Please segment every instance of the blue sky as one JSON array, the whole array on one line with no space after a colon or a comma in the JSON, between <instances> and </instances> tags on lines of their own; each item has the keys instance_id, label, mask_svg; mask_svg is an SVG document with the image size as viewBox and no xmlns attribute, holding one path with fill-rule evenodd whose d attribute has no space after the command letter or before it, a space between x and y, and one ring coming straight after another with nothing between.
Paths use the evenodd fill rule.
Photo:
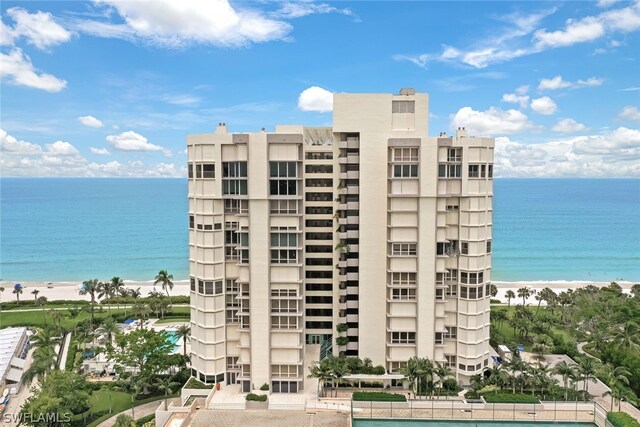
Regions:
<instances>
[{"instance_id":1,"label":"blue sky","mask_svg":"<svg viewBox=\"0 0 640 427\"><path fill-rule=\"evenodd\" d=\"M0 42L2 176L185 176L185 135L212 131L218 122L226 122L232 131L254 131L280 124L331 125L331 92L395 92L404 86L430 93L430 135L465 125L473 134L496 137L496 175L524 177L640 177L640 2L611 1L533 2L323 2L255 1L251 2L205 1L104 1L2 2Z\"/></svg>"}]
</instances>

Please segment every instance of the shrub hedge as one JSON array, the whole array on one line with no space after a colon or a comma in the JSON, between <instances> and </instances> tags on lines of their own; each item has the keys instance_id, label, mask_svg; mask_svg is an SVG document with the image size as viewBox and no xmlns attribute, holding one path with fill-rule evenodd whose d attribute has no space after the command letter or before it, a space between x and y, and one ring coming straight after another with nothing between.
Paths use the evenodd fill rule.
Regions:
<instances>
[{"instance_id":1,"label":"shrub hedge","mask_svg":"<svg viewBox=\"0 0 640 427\"><path fill-rule=\"evenodd\" d=\"M481 395L487 403L515 403L534 404L538 404L541 402L535 397L530 395L522 394L518 393L514 394L502 391L495 393L492 392Z\"/></svg>"},{"instance_id":2,"label":"shrub hedge","mask_svg":"<svg viewBox=\"0 0 640 427\"><path fill-rule=\"evenodd\" d=\"M607 420L615 427L640 427L640 422L636 421L633 417L626 413L622 412L609 412L607 415Z\"/></svg>"},{"instance_id":3,"label":"shrub hedge","mask_svg":"<svg viewBox=\"0 0 640 427\"><path fill-rule=\"evenodd\" d=\"M394 393L378 392L354 392L352 397L353 401L378 401L401 402L406 402L406 396L401 394Z\"/></svg>"},{"instance_id":4,"label":"shrub hedge","mask_svg":"<svg viewBox=\"0 0 640 427\"><path fill-rule=\"evenodd\" d=\"M246 400L249 401L266 402L268 398L267 395L260 395L252 393L250 393L246 396Z\"/></svg>"},{"instance_id":5,"label":"shrub hedge","mask_svg":"<svg viewBox=\"0 0 640 427\"><path fill-rule=\"evenodd\" d=\"M184 387L190 389L211 389L215 386L211 385L208 385L203 383L197 379L192 377L187 382Z\"/></svg>"},{"instance_id":6,"label":"shrub hedge","mask_svg":"<svg viewBox=\"0 0 640 427\"><path fill-rule=\"evenodd\" d=\"M136 420L136 425L138 426L142 426L147 423L155 419L155 414L151 414Z\"/></svg>"},{"instance_id":7,"label":"shrub hedge","mask_svg":"<svg viewBox=\"0 0 640 427\"><path fill-rule=\"evenodd\" d=\"M100 301L101 304L136 304L140 303L143 304L148 302L154 298L148 297L135 298L133 297L116 297L112 298L106 298ZM164 297L173 304L188 304L190 300L190 296L169 296L171 297Z\"/></svg>"}]
</instances>

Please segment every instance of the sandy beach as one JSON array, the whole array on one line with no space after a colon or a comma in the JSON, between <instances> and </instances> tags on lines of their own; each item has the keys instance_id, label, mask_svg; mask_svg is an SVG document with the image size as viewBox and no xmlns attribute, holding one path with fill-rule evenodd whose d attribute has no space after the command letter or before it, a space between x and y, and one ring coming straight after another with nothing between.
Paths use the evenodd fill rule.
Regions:
<instances>
[{"instance_id":1,"label":"sandy beach","mask_svg":"<svg viewBox=\"0 0 640 427\"><path fill-rule=\"evenodd\" d=\"M88 295L80 295L79 293L81 282L53 282L53 287L49 289L47 283L41 282L10 282L2 281L0 285L6 289L1 296L1 301L10 301L15 300L15 295L12 293L15 283L20 283L24 289L20 297L21 301L35 298L31 293L34 290L39 290L38 297L44 296L49 300L91 300ZM140 288L141 295L145 297L149 292L154 290L153 281L130 281L124 280L125 288L135 289ZM183 295L189 295L189 280L178 280L174 282L174 288L169 292L171 296ZM155 291L162 291L161 286L155 286Z\"/></svg>"},{"instance_id":2,"label":"sandy beach","mask_svg":"<svg viewBox=\"0 0 640 427\"><path fill-rule=\"evenodd\" d=\"M2 281L0 285L6 289L1 296L1 301L8 301L15 300L12 290L15 283L23 284L24 289L21 299L26 300L33 297L30 292L37 289L41 292L37 295L46 297L50 300L90 300L88 295L83 296L79 294L81 282L53 282L53 288L48 288L45 282L12 282ZM592 285L599 287L606 286L611 282L567 281L523 281L513 282L493 281L498 289L498 294L495 298L507 304L506 291L511 289L517 296L517 290L526 286L532 290L532 296L526 300L527 304L539 304L534 295L546 287L548 287L558 294L569 289L577 289ZM146 296L149 292L155 289L152 281L125 281L125 287L135 289L140 288L142 296ZM189 280L176 280L169 295L189 295ZM626 282L617 282L627 294L635 282ZM521 303L522 298L516 298L511 304ZM155 290L162 291L160 286L156 286Z\"/></svg>"}]
</instances>

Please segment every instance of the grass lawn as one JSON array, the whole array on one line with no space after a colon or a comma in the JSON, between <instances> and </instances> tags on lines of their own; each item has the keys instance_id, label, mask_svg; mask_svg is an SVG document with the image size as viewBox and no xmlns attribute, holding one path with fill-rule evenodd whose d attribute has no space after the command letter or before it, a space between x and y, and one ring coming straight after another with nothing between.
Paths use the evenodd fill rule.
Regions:
<instances>
[{"instance_id":1,"label":"grass lawn","mask_svg":"<svg viewBox=\"0 0 640 427\"><path fill-rule=\"evenodd\" d=\"M45 316L41 310L36 311L14 312L4 310L0 316L0 328L15 326L24 326L45 327ZM60 310L62 328L71 329L79 322L90 317L90 313L83 311L75 318L71 318L68 311ZM188 319L190 311L189 307L182 306L173 308L174 315L178 314L181 316L164 319L166 322L173 321L181 321L184 319ZM94 319L98 320L107 316L109 312L106 309L101 312L96 311ZM131 309L112 309L112 314L116 314L131 313ZM51 317L49 313L46 313L46 322L51 325Z\"/></svg>"},{"instance_id":2,"label":"grass lawn","mask_svg":"<svg viewBox=\"0 0 640 427\"><path fill-rule=\"evenodd\" d=\"M117 413L125 410L131 407L131 395L125 392L119 391L108 391L100 390L93 393L90 399L90 405L93 413L109 412L109 394L111 394L112 404L112 412Z\"/></svg>"},{"instance_id":3,"label":"grass lawn","mask_svg":"<svg viewBox=\"0 0 640 427\"><path fill-rule=\"evenodd\" d=\"M156 324L177 323L187 323L191 322L189 317L174 317L176 318L171 318L159 319L156 323Z\"/></svg>"}]
</instances>

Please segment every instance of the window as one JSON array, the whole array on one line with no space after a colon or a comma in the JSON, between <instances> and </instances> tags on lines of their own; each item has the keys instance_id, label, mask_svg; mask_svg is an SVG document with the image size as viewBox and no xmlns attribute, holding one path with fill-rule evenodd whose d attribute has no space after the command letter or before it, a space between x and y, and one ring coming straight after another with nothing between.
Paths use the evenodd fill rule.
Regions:
<instances>
[{"instance_id":1,"label":"window","mask_svg":"<svg viewBox=\"0 0 640 427\"><path fill-rule=\"evenodd\" d=\"M483 298L484 294L484 286L468 286L462 285L460 288L460 298L465 299L474 300Z\"/></svg>"},{"instance_id":2,"label":"window","mask_svg":"<svg viewBox=\"0 0 640 427\"><path fill-rule=\"evenodd\" d=\"M444 333L442 332L436 332L435 335L435 343L436 345L440 345L444 344Z\"/></svg>"},{"instance_id":3,"label":"window","mask_svg":"<svg viewBox=\"0 0 640 427\"><path fill-rule=\"evenodd\" d=\"M196 178L202 178L202 166L201 164L197 164L196 166L195 164L196 170Z\"/></svg>"},{"instance_id":4,"label":"window","mask_svg":"<svg viewBox=\"0 0 640 427\"><path fill-rule=\"evenodd\" d=\"M418 155L418 147L410 147L408 148L393 148L393 162L418 162L419 158Z\"/></svg>"},{"instance_id":5,"label":"window","mask_svg":"<svg viewBox=\"0 0 640 427\"><path fill-rule=\"evenodd\" d=\"M213 164L203 164L202 167L202 178L208 179L212 179L215 178L215 165Z\"/></svg>"},{"instance_id":6,"label":"window","mask_svg":"<svg viewBox=\"0 0 640 427\"><path fill-rule=\"evenodd\" d=\"M237 312L240 307L240 303L237 299L239 292L239 284L235 283L235 279L227 279L225 289L225 297L226 319L226 323L238 323L239 319L238 320Z\"/></svg>"},{"instance_id":7,"label":"window","mask_svg":"<svg viewBox=\"0 0 640 427\"><path fill-rule=\"evenodd\" d=\"M487 174L488 178L492 178L493 176L493 164L488 164L487 167Z\"/></svg>"},{"instance_id":8,"label":"window","mask_svg":"<svg viewBox=\"0 0 640 427\"><path fill-rule=\"evenodd\" d=\"M469 251L469 243L467 242L461 242L460 253L463 255L468 255Z\"/></svg>"},{"instance_id":9,"label":"window","mask_svg":"<svg viewBox=\"0 0 640 427\"><path fill-rule=\"evenodd\" d=\"M196 279L192 277L190 279L190 290L194 292L196 291Z\"/></svg>"},{"instance_id":10,"label":"window","mask_svg":"<svg viewBox=\"0 0 640 427\"><path fill-rule=\"evenodd\" d=\"M271 391L275 393L298 393L298 382L292 381L271 381Z\"/></svg>"},{"instance_id":11,"label":"window","mask_svg":"<svg viewBox=\"0 0 640 427\"><path fill-rule=\"evenodd\" d=\"M298 310L298 300L278 299L271 299L271 313L296 313Z\"/></svg>"},{"instance_id":12,"label":"window","mask_svg":"<svg viewBox=\"0 0 640 427\"><path fill-rule=\"evenodd\" d=\"M489 254L491 253L492 249L492 240L487 240L486 243L486 253Z\"/></svg>"},{"instance_id":13,"label":"window","mask_svg":"<svg viewBox=\"0 0 640 427\"><path fill-rule=\"evenodd\" d=\"M305 154L305 158L307 159L320 160L333 159L333 153L331 152L306 152Z\"/></svg>"},{"instance_id":14,"label":"window","mask_svg":"<svg viewBox=\"0 0 640 427\"><path fill-rule=\"evenodd\" d=\"M453 240L448 242L438 242L436 245L436 254L438 255L457 256L459 253L458 244L458 240Z\"/></svg>"},{"instance_id":15,"label":"window","mask_svg":"<svg viewBox=\"0 0 640 427\"><path fill-rule=\"evenodd\" d=\"M331 227L333 226L333 222L330 218L326 220L306 220L305 223L305 227L310 228L322 228Z\"/></svg>"},{"instance_id":16,"label":"window","mask_svg":"<svg viewBox=\"0 0 640 427\"><path fill-rule=\"evenodd\" d=\"M298 214L298 200L270 200L270 214L283 214L287 215L294 214Z\"/></svg>"},{"instance_id":17,"label":"window","mask_svg":"<svg viewBox=\"0 0 640 427\"><path fill-rule=\"evenodd\" d=\"M248 213L248 200L230 199L224 199L224 213Z\"/></svg>"},{"instance_id":18,"label":"window","mask_svg":"<svg viewBox=\"0 0 640 427\"><path fill-rule=\"evenodd\" d=\"M305 165L305 173L332 173L333 171L333 166L331 165Z\"/></svg>"},{"instance_id":19,"label":"window","mask_svg":"<svg viewBox=\"0 0 640 427\"><path fill-rule=\"evenodd\" d=\"M480 176L481 178L485 178L486 176L486 165L482 164L481 166L480 164Z\"/></svg>"},{"instance_id":20,"label":"window","mask_svg":"<svg viewBox=\"0 0 640 427\"><path fill-rule=\"evenodd\" d=\"M455 164L439 163L439 178L461 178L461 164Z\"/></svg>"},{"instance_id":21,"label":"window","mask_svg":"<svg viewBox=\"0 0 640 427\"><path fill-rule=\"evenodd\" d=\"M480 174L479 169L480 169L480 165L475 164L471 164L467 166L469 171L468 176L470 178L479 178Z\"/></svg>"},{"instance_id":22,"label":"window","mask_svg":"<svg viewBox=\"0 0 640 427\"><path fill-rule=\"evenodd\" d=\"M309 192L305 194L305 200L308 201L312 201L329 202L333 200L333 193L329 192Z\"/></svg>"},{"instance_id":23,"label":"window","mask_svg":"<svg viewBox=\"0 0 640 427\"><path fill-rule=\"evenodd\" d=\"M414 113L415 111L415 101L392 101L392 113Z\"/></svg>"},{"instance_id":24,"label":"window","mask_svg":"<svg viewBox=\"0 0 640 427\"><path fill-rule=\"evenodd\" d=\"M223 194L227 195L247 195L247 162L243 161L239 161L237 162L223 162Z\"/></svg>"},{"instance_id":25,"label":"window","mask_svg":"<svg viewBox=\"0 0 640 427\"><path fill-rule=\"evenodd\" d=\"M291 378L297 378L299 375L299 365L272 365L271 368L272 373L272 377Z\"/></svg>"},{"instance_id":26,"label":"window","mask_svg":"<svg viewBox=\"0 0 640 427\"><path fill-rule=\"evenodd\" d=\"M188 166L188 178L191 179L193 178L193 164L189 163Z\"/></svg>"},{"instance_id":27,"label":"window","mask_svg":"<svg viewBox=\"0 0 640 427\"><path fill-rule=\"evenodd\" d=\"M446 208L447 211L457 211L459 210L459 206L457 205L449 204L451 205L447 205Z\"/></svg>"},{"instance_id":28,"label":"window","mask_svg":"<svg viewBox=\"0 0 640 427\"><path fill-rule=\"evenodd\" d=\"M443 300L445 299L444 290L443 288L436 288L435 291L435 299L438 300Z\"/></svg>"},{"instance_id":29,"label":"window","mask_svg":"<svg viewBox=\"0 0 640 427\"><path fill-rule=\"evenodd\" d=\"M461 162L462 160L462 148L448 148L447 153L447 161L450 162Z\"/></svg>"},{"instance_id":30,"label":"window","mask_svg":"<svg viewBox=\"0 0 640 427\"><path fill-rule=\"evenodd\" d=\"M446 366L450 368L455 368L457 361L457 356L455 355L444 355L445 359L445 366Z\"/></svg>"},{"instance_id":31,"label":"window","mask_svg":"<svg viewBox=\"0 0 640 427\"><path fill-rule=\"evenodd\" d=\"M456 339L457 337L457 327L453 326L445 326L446 332L445 330L444 337L446 339Z\"/></svg>"},{"instance_id":32,"label":"window","mask_svg":"<svg viewBox=\"0 0 640 427\"><path fill-rule=\"evenodd\" d=\"M333 180L331 179L306 179L305 182L305 186L308 187L332 187L333 185Z\"/></svg>"},{"instance_id":33,"label":"window","mask_svg":"<svg viewBox=\"0 0 640 427\"><path fill-rule=\"evenodd\" d=\"M416 300L416 288L391 288L391 300Z\"/></svg>"},{"instance_id":34,"label":"window","mask_svg":"<svg viewBox=\"0 0 640 427\"><path fill-rule=\"evenodd\" d=\"M271 316L271 325L272 329L298 329L298 318L295 316Z\"/></svg>"},{"instance_id":35,"label":"window","mask_svg":"<svg viewBox=\"0 0 640 427\"><path fill-rule=\"evenodd\" d=\"M418 164L410 164L412 165L404 164L405 165L393 164L393 178L413 178L418 177Z\"/></svg>"},{"instance_id":36,"label":"window","mask_svg":"<svg viewBox=\"0 0 640 427\"><path fill-rule=\"evenodd\" d=\"M392 275L392 286L416 286L416 278L417 274L408 272L393 272Z\"/></svg>"},{"instance_id":37,"label":"window","mask_svg":"<svg viewBox=\"0 0 640 427\"><path fill-rule=\"evenodd\" d=\"M271 255L270 260L272 264L293 264L298 263L298 250L270 250Z\"/></svg>"},{"instance_id":38,"label":"window","mask_svg":"<svg viewBox=\"0 0 640 427\"><path fill-rule=\"evenodd\" d=\"M189 228L192 229L193 229L195 225L194 224L195 220L194 219L194 215L189 215Z\"/></svg>"},{"instance_id":39,"label":"window","mask_svg":"<svg viewBox=\"0 0 640 427\"><path fill-rule=\"evenodd\" d=\"M294 248L298 246L298 233L275 233L271 232L271 247L292 247Z\"/></svg>"},{"instance_id":40,"label":"window","mask_svg":"<svg viewBox=\"0 0 640 427\"><path fill-rule=\"evenodd\" d=\"M460 277L460 282L463 284L480 284L484 282L483 277L483 272L466 272L462 271Z\"/></svg>"},{"instance_id":41,"label":"window","mask_svg":"<svg viewBox=\"0 0 640 427\"><path fill-rule=\"evenodd\" d=\"M392 255L397 256L416 256L416 243L392 243Z\"/></svg>"},{"instance_id":42,"label":"window","mask_svg":"<svg viewBox=\"0 0 640 427\"><path fill-rule=\"evenodd\" d=\"M394 344L415 344L415 332L391 332L391 343Z\"/></svg>"},{"instance_id":43,"label":"window","mask_svg":"<svg viewBox=\"0 0 640 427\"><path fill-rule=\"evenodd\" d=\"M270 195L297 195L297 190L298 182L296 178L297 176L297 166L296 162L270 162ZM286 179L288 178L294 178L292 179Z\"/></svg>"},{"instance_id":44,"label":"window","mask_svg":"<svg viewBox=\"0 0 640 427\"><path fill-rule=\"evenodd\" d=\"M305 209L305 213L308 214L326 214L330 215L334 212L333 211L332 207L322 207L306 206Z\"/></svg>"},{"instance_id":45,"label":"window","mask_svg":"<svg viewBox=\"0 0 640 427\"><path fill-rule=\"evenodd\" d=\"M332 276L333 271L314 271L306 270L305 273L305 277L308 279L330 279L334 276Z\"/></svg>"}]
</instances>

